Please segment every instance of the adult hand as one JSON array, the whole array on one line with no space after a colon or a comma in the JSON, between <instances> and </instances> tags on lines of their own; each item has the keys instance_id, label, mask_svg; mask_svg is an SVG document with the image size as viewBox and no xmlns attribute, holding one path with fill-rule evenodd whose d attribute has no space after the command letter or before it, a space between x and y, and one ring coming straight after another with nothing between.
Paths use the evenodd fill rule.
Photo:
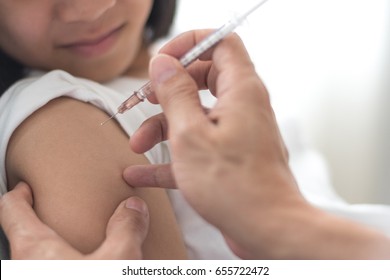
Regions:
<instances>
[{"instance_id":1,"label":"adult hand","mask_svg":"<svg viewBox=\"0 0 390 280\"><path fill-rule=\"evenodd\" d=\"M288 156L279 132L267 91L258 76L241 41L234 35L227 38L206 54L186 71L174 57L180 57L191 47L205 37L206 31L187 32L161 49L163 54L152 59L150 74L157 99L151 100L160 103L165 114L147 120L131 139L130 144L134 151L143 153L162 140L171 139L172 165L134 166L124 170L124 177L131 186L141 187L147 185L154 187L178 187L192 206L207 220L219 228L235 253L243 258L292 258L315 259L390 258L390 238L373 230L328 214L309 205L299 192L294 178L288 165ZM218 99L216 106L208 111L203 110L198 95L198 89L209 88Z\"/></svg>"},{"instance_id":2,"label":"adult hand","mask_svg":"<svg viewBox=\"0 0 390 280\"><path fill-rule=\"evenodd\" d=\"M148 185L154 187L173 187L178 186L191 205L207 220L218 227L227 238L233 250L241 257L259 257L258 252L266 252L248 235L258 233L257 224L253 221L262 221L264 230L268 229L274 219L285 219L283 211L274 211L274 209L288 209L289 205L303 203L288 165L288 156L278 128L267 91L257 74L241 40L235 35L230 36L204 55L186 70L172 57L180 57L190 48L202 40L209 31L187 32L170 43L161 50L161 54L153 59L150 66L150 74L156 96L151 101L160 103L165 114L150 119L143 124L130 141L133 150L141 154L159 142L169 138L171 146L172 165L144 166L131 166L124 171L124 177L130 185L138 187ZM207 111L203 110L198 94L198 89L209 89L218 99L215 107ZM262 236L253 236L257 240Z\"/></svg>"},{"instance_id":3,"label":"adult hand","mask_svg":"<svg viewBox=\"0 0 390 280\"><path fill-rule=\"evenodd\" d=\"M0 198L0 219L1 225L10 242L11 258L14 259L142 259L142 254L141 247L148 231L149 221L149 215L145 202L138 198L132 197L123 202L119 205L109 221L106 232L107 234L106 239L96 251L88 255L84 255L73 248L55 232L39 220L32 208L33 203L33 199L30 187L24 183L19 183L14 189Z\"/></svg>"}]
</instances>

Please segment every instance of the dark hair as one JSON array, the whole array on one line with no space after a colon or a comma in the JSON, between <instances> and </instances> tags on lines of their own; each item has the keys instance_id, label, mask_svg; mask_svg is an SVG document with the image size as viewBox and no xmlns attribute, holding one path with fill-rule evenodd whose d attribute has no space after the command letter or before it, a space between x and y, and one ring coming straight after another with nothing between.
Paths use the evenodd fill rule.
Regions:
<instances>
[{"instance_id":1,"label":"dark hair","mask_svg":"<svg viewBox=\"0 0 390 280\"><path fill-rule=\"evenodd\" d=\"M24 66L7 55L0 49L0 97L4 92L5 90L15 82L20 79L24 77L25 73L25 68Z\"/></svg>"},{"instance_id":2,"label":"dark hair","mask_svg":"<svg viewBox=\"0 0 390 280\"><path fill-rule=\"evenodd\" d=\"M168 34L168 33L173 22L174 16L176 9L176 0L154 0L152 10L146 25L146 30L145 30L148 42L150 43ZM24 77L26 73L26 69L23 65L6 54L0 49L0 97L4 92L5 90L18 80Z\"/></svg>"},{"instance_id":3,"label":"dark hair","mask_svg":"<svg viewBox=\"0 0 390 280\"><path fill-rule=\"evenodd\" d=\"M176 0L154 0L154 4L150 15L148 20L147 25L151 32L150 37L151 42L156 40L167 35L173 22L176 9Z\"/></svg>"}]
</instances>

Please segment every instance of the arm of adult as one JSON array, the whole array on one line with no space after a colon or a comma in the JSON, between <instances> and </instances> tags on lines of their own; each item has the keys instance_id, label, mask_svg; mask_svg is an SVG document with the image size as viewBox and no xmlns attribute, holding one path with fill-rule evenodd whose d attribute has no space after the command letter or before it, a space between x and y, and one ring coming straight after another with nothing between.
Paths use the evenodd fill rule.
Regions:
<instances>
[{"instance_id":1,"label":"arm of adult","mask_svg":"<svg viewBox=\"0 0 390 280\"><path fill-rule=\"evenodd\" d=\"M244 258L309 259L347 259L390 258L390 240L380 233L352 222L335 217L312 207L301 195L288 163L288 156L279 131L267 90L258 76L241 40L235 34L229 37L203 56L186 71L174 57L179 57L188 49L204 38L208 31L187 32L162 48L161 53L153 59L150 66L150 73L156 97L151 100L161 104L165 115L160 115L145 122L131 140L131 146L135 152L144 152L158 142L169 138L172 152L172 165L128 167L124 172L124 179L133 186L178 187L189 202L205 219L219 228L235 253ZM209 88L218 99L216 106L206 112L202 107L198 95L198 89Z\"/></svg>"},{"instance_id":2,"label":"arm of adult","mask_svg":"<svg viewBox=\"0 0 390 280\"><path fill-rule=\"evenodd\" d=\"M146 204L140 199L136 197L131 197L124 201L119 205L110 219L106 231L106 237L104 241L97 250L89 254L84 254L74 248L54 231L42 222L36 215L33 209L33 199L30 187L24 183L20 183L11 191L0 198L0 222L10 242L11 256L14 259L142 259L142 253L141 247L147 235L149 223L149 213Z\"/></svg>"}]
</instances>

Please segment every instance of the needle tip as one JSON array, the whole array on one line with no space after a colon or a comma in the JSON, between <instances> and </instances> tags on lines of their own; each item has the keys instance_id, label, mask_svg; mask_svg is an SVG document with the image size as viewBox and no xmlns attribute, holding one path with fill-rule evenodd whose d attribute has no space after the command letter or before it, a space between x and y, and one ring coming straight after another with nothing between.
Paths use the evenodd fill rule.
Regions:
<instances>
[{"instance_id":1,"label":"needle tip","mask_svg":"<svg viewBox=\"0 0 390 280\"><path fill-rule=\"evenodd\" d=\"M118 113L116 113L109 118L100 124L102 127L104 125L116 116Z\"/></svg>"}]
</instances>

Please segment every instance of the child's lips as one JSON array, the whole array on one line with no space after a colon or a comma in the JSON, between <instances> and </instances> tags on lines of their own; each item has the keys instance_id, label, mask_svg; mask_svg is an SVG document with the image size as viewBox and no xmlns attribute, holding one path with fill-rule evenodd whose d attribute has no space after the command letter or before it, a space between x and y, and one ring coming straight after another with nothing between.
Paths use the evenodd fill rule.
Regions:
<instances>
[{"instance_id":1,"label":"child's lips","mask_svg":"<svg viewBox=\"0 0 390 280\"><path fill-rule=\"evenodd\" d=\"M105 53L110 50L115 43L121 30L123 29L124 25L122 25L102 35L95 38L89 39L84 39L68 44L61 46L70 50L78 54L86 57L90 57L100 55Z\"/></svg>"}]
</instances>

